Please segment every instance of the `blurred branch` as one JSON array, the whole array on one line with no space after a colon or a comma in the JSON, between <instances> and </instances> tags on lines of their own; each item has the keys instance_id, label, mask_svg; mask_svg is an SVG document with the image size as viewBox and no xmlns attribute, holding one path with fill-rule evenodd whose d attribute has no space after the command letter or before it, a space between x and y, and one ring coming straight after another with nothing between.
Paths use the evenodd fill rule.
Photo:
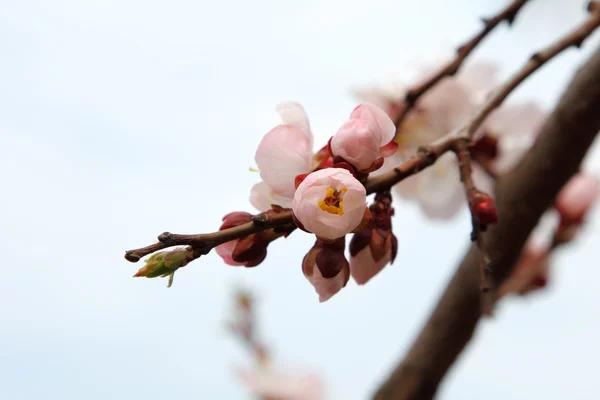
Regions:
<instances>
[{"instance_id":1,"label":"blurred branch","mask_svg":"<svg viewBox=\"0 0 600 400\"><path fill-rule=\"evenodd\" d=\"M528 237L542 215L552 204L561 187L576 173L582 160L600 129L600 49L578 70L560 101L542 128L539 136L529 153L510 173L498 180L497 191L499 224L491 228L485 235L488 250L493 267L493 277L497 285L503 282L511 272ZM442 379L472 337L481 315L479 282L479 259L477 250L473 245L454 275L430 317L406 356L373 397L378 400L399 399L428 399L434 396ZM597 3L592 3L590 9L594 14L591 19L598 21Z\"/></svg>"},{"instance_id":2,"label":"blurred branch","mask_svg":"<svg viewBox=\"0 0 600 400\"><path fill-rule=\"evenodd\" d=\"M511 25L519 10L528 0L514 0L511 4L496 15L490 18L482 18L485 27L476 35L466 43L458 47L455 58L446 64L435 74L420 85L409 90L405 96L401 113L395 121L396 128L399 129L403 121L409 112L415 105L418 99L427 91L440 82L443 78L455 75L465 60L479 43L498 25L505 20Z\"/></svg>"},{"instance_id":3,"label":"blurred branch","mask_svg":"<svg viewBox=\"0 0 600 400\"><path fill-rule=\"evenodd\" d=\"M525 65L500 87L495 92L483 106L470 120L470 121L457 131L456 135L472 138L476 132L478 128L492 111L501 105L501 104L514 89L548 61L563 51L572 46L580 48L584 41L600 24L600 1L591 1L588 5L589 16L585 22L575 30L561 38L557 41L546 48L533 54Z\"/></svg>"}]
</instances>

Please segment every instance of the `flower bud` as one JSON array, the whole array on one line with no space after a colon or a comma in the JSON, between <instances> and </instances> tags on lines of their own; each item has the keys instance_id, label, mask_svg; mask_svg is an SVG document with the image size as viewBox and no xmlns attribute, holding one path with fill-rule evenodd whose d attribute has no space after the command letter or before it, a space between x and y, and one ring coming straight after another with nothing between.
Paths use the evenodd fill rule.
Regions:
<instances>
[{"instance_id":1,"label":"flower bud","mask_svg":"<svg viewBox=\"0 0 600 400\"><path fill-rule=\"evenodd\" d=\"M331 151L334 156L342 158L361 171L369 170L374 163L380 158L380 149L385 146L393 139L395 132L395 126L389 117L385 112L374 105L366 103L358 106L352 113L349 120L345 122L331 140Z\"/></svg>"},{"instance_id":2,"label":"flower bud","mask_svg":"<svg viewBox=\"0 0 600 400\"><path fill-rule=\"evenodd\" d=\"M145 277L149 278L164 277L171 275L178 269L187 265L190 261L194 259L193 250L189 247L185 248L155 253L148 258L145 262L145 265L137 271L134 277Z\"/></svg>"},{"instance_id":3,"label":"flower bud","mask_svg":"<svg viewBox=\"0 0 600 400\"><path fill-rule=\"evenodd\" d=\"M485 193L476 190L476 191L469 193L469 205L472 215L479 224L485 225L496 224L498 221L498 215L495 202L492 197Z\"/></svg>"},{"instance_id":4,"label":"flower bud","mask_svg":"<svg viewBox=\"0 0 600 400\"><path fill-rule=\"evenodd\" d=\"M286 236L290 233L291 229L284 226L266 230L237 239L226 242L215 247L215 251L224 261L227 265L238 266L253 267L258 265L266 258L267 252L267 247L270 242L282 236ZM253 215L245 212L233 212L223 216L223 223L219 229L222 230L245 224L253 220ZM271 210L266 211L265 214L276 214L287 210L274 204Z\"/></svg>"},{"instance_id":5,"label":"flower bud","mask_svg":"<svg viewBox=\"0 0 600 400\"><path fill-rule=\"evenodd\" d=\"M350 275L349 264L344 255L345 241L345 237L342 237L332 242L324 242L317 240L314 245L304 258L302 264L302 269L305 276L314 287L319 297L320 302L326 301L338 292L347 284Z\"/></svg>"},{"instance_id":6,"label":"flower bud","mask_svg":"<svg viewBox=\"0 0 600 400\"><path fill-rule=\"evenodd\" d=\"M331 240L342 237L359 226L365 217L366 199L366 191L364 187L348 170L340 168L327 168L309 174L298 187L293 198L292 205L294 216L300 223L304 230L313 233L323 240Z\"/></svg>"},{"instance_id":7,"label":"flower bud","mask_svg":"<svg viewBox=\"0 0 600 400\"><path fill-rule=\"evenodd\" d=\"M360 285L364 284L378 273L388 264L393 262L397 253L397 239L392 232L392 227L391 218L394 214L394 210L391 206L391 195L389 191L376 194L375 203L369 207L372 217L371 221L365 228L354 235L350 243L350 269L353 279Z\"/></svg>"}]
</instances>

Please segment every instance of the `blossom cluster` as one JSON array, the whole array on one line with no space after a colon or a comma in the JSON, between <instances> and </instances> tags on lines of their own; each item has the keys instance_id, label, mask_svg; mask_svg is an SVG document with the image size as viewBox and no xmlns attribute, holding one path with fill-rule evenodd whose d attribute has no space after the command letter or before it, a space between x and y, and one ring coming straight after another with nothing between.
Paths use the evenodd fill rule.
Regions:
<instances>
[{"instance_id":1,"label":"blossom cluster","mask_svg":"<svg viewBox=\"0 0 600 400\"><path fill-rule=\"evenodd\" d=\"M325 146L313 153L313 137L308 118L303 107L296 102L287 102L276 106L282 122L267 133L258 145L255 158L262 180L252 188L250 201L258 210L267 213L276 213L290 207L293 212L295 226L315 235L315 243L303 259L302 268L304 275L314 287L321 301L328 300L346 285L351 276L358 284L364 284L395 258L397 243L391 227L392 210L390 192L378 194L373 204L368 206L364 182L368 174L380 168L384 162L384 157L395 154L398 145L393 141L396 131L395 124L381 108L369 103L359 104ZM215 249L227 264L251 267L261 262L266 255L266 245L284 231L267 230L248 237L224 243ZM250 221L252 216L247 213L236 212L226 215L221 230ZM350 243L350 262L345 255L346 234L355 233Z\"/></svg>"},{"instance_id":2,"label":"blossom cluster","mask_svg":"<svg viewBox=\"0 0 600 400\"><path fill-rule=\"evenodd\" d=\"M328 301L352 279L359 285L366 284L396 259L398 241L392 229L392 194L406 200L416 200L427 217L434 219L449 219L467 204L474 219L482 227L499 222L495 204L494 184L496 179L509 172L529 150L545 121L546 113L534 103L508 104L495 109L482 123L467 146L472 187L465 185L459 163L459 151L441 153L430 167L405 177L393 186L378 189L369 204L366 182L394 170L397 165L418 153L421 148L439 140L463 126L482 104L496 83L497 68L489 64L471 64L461 69L457 75L445 78L422 95L405 114L404 107L410 107L404 100L409 87L414 87L429 79L429 71L410 86L393 82L355 91L364 102L355 107L326 144L315 151L311 126L304 108L296 102L283 102L275 108L282 121L264 135L255 152L255 161L262 180L251 188L250 202L266 218L287 212L285 224L258 230L217 245L214 249L227 265L254 267L265 261L269 244L276 239L287 236L297 228L314 235L315 241L302 260L302 272L317 293L320 302ZM557 243L566 243L574 236L598 194L598 178L581 174L565 187L555 205L561 221L554 235L554 245L527 247L514 275L518 283L510 279L499 295L513 292L522 293L545 285L548 255ZM169 276L171 282L175 271L203 254L202 250L190 247L154 254L135 276ZM224 215L220 231L255 222L252 213L237 211Z\"/></svg>"},{"instance_id":3,"label":"blossom cluster","mask_svg":"<svg viewBox=\"0 0 600 400\"><path fill-rule=\"evenodd\" d=\"M423 95L397 129L395 121L402 111L408 86L394 83L357 90L357 95L365 102L358 105L325 145L315 152L313 148L313 135L308 117L303 107L295 102L280 103L276 108L282 122L264 135L254 157L262 180L251 189L250 202L261 212L272 214L293 210L294 226L270 229L219 245L215 249L227 264L254 267L265 259L268 244L276 238L288 235L295 227L315 235L315 242L302 261L302 272L315 289L321 302L328 300L342 289L351 278L358 284L365 284L396 258L398 243L392 230L392 190L379 191L369 206L365 186L367 177L376 177L391 170L417 152L420 147L435 141L464 124L484 100L496 82L497 68L489 64L474 64L466 67L454 77L447 77ZM534 102L503 106L495 110L478 129L469 148L474 180L478 190L467 199L462 185L456 156L450 152L440 156L433 166L409 177L396 184L393 192L402 198L416 200L427 217L435 219L446 219L454 216L467 203L474 217L482 224L492 224L497 222L494 200L494 183L496 178L510 171L529 149L545 120L546 114ZM221 230L251 221L252 214L237 212L226 215ZM426 74L412 86L429 78ZM346 247L347 234L354 234ZM530 253L526 252L522 258L529 259Z\"/></svg>"}]
</instances>

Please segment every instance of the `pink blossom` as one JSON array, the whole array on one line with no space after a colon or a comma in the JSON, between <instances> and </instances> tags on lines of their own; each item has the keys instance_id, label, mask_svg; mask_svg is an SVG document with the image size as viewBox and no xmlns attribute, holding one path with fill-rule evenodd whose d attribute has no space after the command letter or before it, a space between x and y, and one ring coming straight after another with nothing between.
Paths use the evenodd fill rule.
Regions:
<instances>
[{"instance_id":1,"label":"pink blossom","mask_svg":"<svg viewBox=\"0 0 600 400\"><path fill-rule=\"evenodd\" d=\"M490 64L474 64L463 67L456 76L445 78L420 98L415 106L406 116L398 131L394 140L398 145L397 153L393 157L386 158L382 168L372 173L372 177L385 173L414 154L420 146L428 145L462 125L477 108L495 84L496 67ZM397 193L402 197L417 201L427 216L436 219L445 219L453 217L465 204L464 190L460 182L457 163L453 154L443 155L432 167L398 183L395 187ZM416 87L436 71L437 67L426 69L425 74L412 85L400 85L390 86L384 90L380 87L373 91L362 91L359 95L383 108L394 120L401 110L404 97L409 87ZM483 189L487 191L489 183L486 179L483 183ZM478 170L478 181L483 176Z\"/></svg>"},{"instance_id":2,"label":"pink blossom","mask_svg":"<svg viewBox=\"0 0 600 400\"><path fill-rule=\"evenodd\" d=\"M579 173L570 179L560 192L556 201L556 208L559 212L561 217L561 223L564 225L576 225L581 223L586 215L592 207L600 194L600 180L595 176L584 173Z\"/></svg>"},{"instance_id":3,"label":"pink blossom","mask_svg":"<svg viewBox=\"0 0 600 400\"><path fill-rule=\"evenodd\" d=\"M367 103L363 103L354 109L350 116L349 120L345 122L331 140L331 148L333 155L341 157L361 171L366 170L380 157L380 148L388 144L393 139L396 129L393 123L387 114L375 105Z\"/></svg>"},{"instance_id":4,"label":"pink blossom","mask_svg":"<svg viewBox=\"0 0 600 400\"><path fill-rule=\"evenodd\" d=\"M366 191L364 187L348 170L340 168L327 168L309 174L297 188L292 203L293 214L307 232L311 232L323 239L336 239L349 233L359 226L364 218L366 206Z\"/></svg>"},{"instance_id":5,"label":"pink blossom","mask_svg":"<svg viewBox=\"0 0 600 400\"><path fill-rule=\"evenodd\" d=\"M260 175L264 183L268 185L274 194L287 198L292 198L295 192L294 179L297 175L310 172L313 162L312 135L306 114L300 104L288 102L278 105L277 110L283 119L283 124L277 126L267 133L260 142L255 155L255 161L260 171ZM261 200L256 202L265 202Z\"/></svg>"},{"instance_id":6,"label":"pink blossom","mask_svg":"<svg viewBox=\"0 0 600 400\"><path fill-rule=\"evenodd\" d=\"M262 398L272 400L322 400L324 397L324 390L322 381L318 376L311 372L297 373L284 373L268 367L259 369L237 369L237 376L244 385L255 395Z\"/></svg>"}]
</instances>

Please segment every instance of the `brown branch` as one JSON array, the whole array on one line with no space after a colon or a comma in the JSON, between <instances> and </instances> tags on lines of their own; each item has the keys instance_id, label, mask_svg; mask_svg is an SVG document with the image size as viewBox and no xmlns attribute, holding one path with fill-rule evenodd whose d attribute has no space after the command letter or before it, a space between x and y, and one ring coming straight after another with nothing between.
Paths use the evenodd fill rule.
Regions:
<instances>
[{"instance_id":1,"label":"brown branch","mask_svg":"<svg viewBox=\"0 0 600 400\"><path fill-rule=\"evenodd\" d=\"M213 248L220 244L236 239L248 236L248 235L269 229L283 226L293 224L292 214L290 210L276 214L270 215L263 213L258 214L253 217L253 221L248 223L227 229L207 234L195 234L189 235L166 232L158 236L159 242L142 248L126 251L125 258L131 262L137 262L143 257L157 251L174 246L189 245L202 254L206 254Z\"/></svg>"},{"instance_id":2,"label":"brown branch","mask_svg":"<svg viewBox=\"0 0 600 400\"><path fill-rule=\"evenodd\" d=\"M519 10L528 0L514 0L511 4L496 15L490 18L482 18L485 27L474 37L464 44L458 47L455 58L446 64L435 74L420 85L409 90L406 94L403 103L402 111L395 121L398 130L409 112L415 105L418 99L426 92L442 80L443 78L455 75L465 60L479 43L498 25L505 20L511 25Z\"/></svg>"},{"instance_id":3,"label":"brown branch","mask_svg":"<svg viewBox=\"0 0 600 400\"><path fill-rule=\"evenodd\" d=\"M562 186L578 171L581 162L600 129L600 48L578 71L553 112L543 126L534 145L526 157L509 173L498 181L497 188L499 224L489 229L485 236L496 285L501 284L511 272L528 237L542 215L551 205ZM398 399L429 399L434 396L441 381L472 336L481 316L478 263L478 250L473 246L463 260L424 327L404 359L378 391L374 398L379 400Z\"/></svg>"},{"instance_id":4,"label":"brown branch","mask_svg":"<svg viewBox=\"0 0 600 400\"><path fill-rule=\"evenodd\" d=\"M255 215L252 222L208 234L195 234L189 235L166 232L158 236L159 242L145 247L126 251L125 259L131 262L137 262L145 256L164 249L175 246L192 246L198 256L206 254L213 248L225 242L245 237L251 234L273 228L294 224L291 210L272 215L262 213ZM452 149L456 140L462 139L449 138L445 142L421 148L417 154L391 171L375 178L369 179L365 186L368 194L387 189L404 179L430 166L445 152Z\"/></svg>"},{"instance_id":5,"label":"brown branch","mask_svg":"<svg viewBox=\"0 0 600 400\"><path fill-rule=\"evenodd\" d=\"M456 155L458 161L461 180L465 189L466 196L470 206L482 194L477 189L473 181L472 174L471 156L467 139L455 141L455 146L452 148ZM480 263L481 291L485 293L489 292L492 287L491 269L488 255L487 254L485 248L481 225L474 214L471 206L471 214L472 226L471 241L475 242L480 253ZM493 303L487 301L488 305Z\"/></svg>"}]
</instances>

